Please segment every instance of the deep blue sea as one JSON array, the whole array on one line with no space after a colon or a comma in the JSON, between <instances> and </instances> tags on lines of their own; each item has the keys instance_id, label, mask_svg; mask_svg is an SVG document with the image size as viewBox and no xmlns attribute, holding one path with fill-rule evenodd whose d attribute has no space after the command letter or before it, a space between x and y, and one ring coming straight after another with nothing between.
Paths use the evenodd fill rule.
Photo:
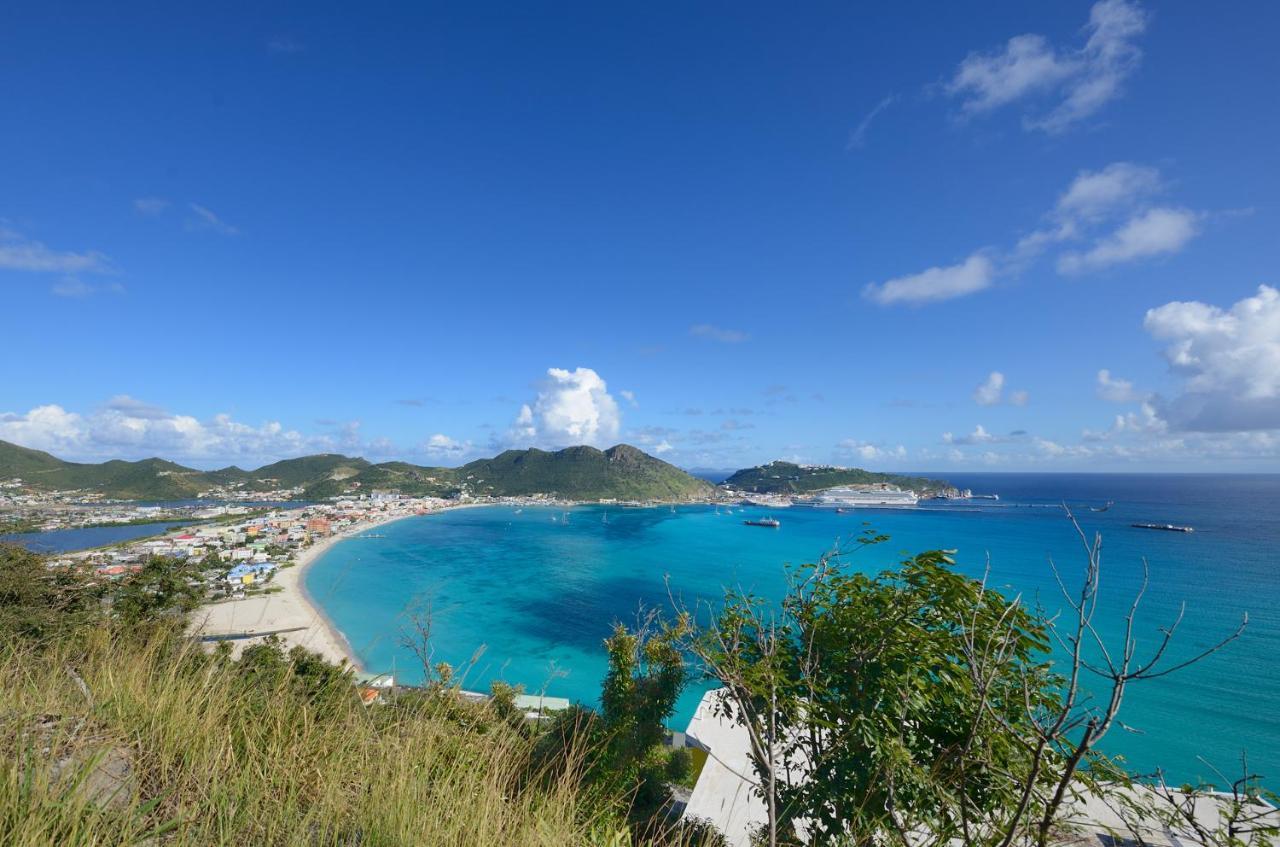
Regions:
<instances>
[{"instance_id":1,"label":"deep blue sea","mask_svg":"<svg viewBox=\"0 0 1280 847\"><path fill-rule=\"evenodd\" d=\"M1213 643L1249 615L1247 632L1219 653L1175 675L1130 686L1118 726L1102 745L1141 773L1161 767L1174 779L1214 778L1200 756L1234 777L1242 750L1273 786L1280 775L1280 475L1137 475L947 474L952 483L1002 499L896 510L735 509L730 515L709 506L633 509L593 506L561 509L485 507L408 519L380 528L381 537L341 541L307 572L306 586L371 669L392 670L405 681L419 677L414 656L398 644L409 604L431 602L437 658L461 665L481 647L485 650L464 683L479 690L496 678L594 704L606 665L602 644L614 620L633 621L640 605L668 607L664 576L685 601L716 600L728 584L776 598L783 588L784 564L809 561L869 524L893 539L844 562L846 567L872 571L890 567L907 554L935 548L955 549L959 568L979 577L990 560L990 584L1056 611L1063 606L1048 563L1052 556L1069 585L1076 586L1085 561L1079 539L1058 504L1068 502L1087 530L1105 536L1099 623L1111 637L1141 581L1143 556L1152 574L1136 627L1140 656L1158 642L1158 627L1171 621L1185 600L1187 613L1169 654L1173 662ZM687 723L705 684L691 687L670 724ZM1134 521L1194 525L1193 534L1132 529ZM770 513L783 523L775 530L744 526L742 520ZM1114 500L1107 512L1088 511Z\"/></svg>"}]
</instances>

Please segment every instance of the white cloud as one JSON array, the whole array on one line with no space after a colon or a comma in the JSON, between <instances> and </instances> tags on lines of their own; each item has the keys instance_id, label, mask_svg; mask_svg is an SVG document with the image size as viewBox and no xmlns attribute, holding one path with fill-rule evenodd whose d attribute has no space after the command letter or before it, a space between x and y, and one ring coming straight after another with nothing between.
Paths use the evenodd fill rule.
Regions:
<instances>
[{"instance_id":1,"label":"white cloud","mask_svg":"<svg viewBox=\"0 0 1280 847\"><path fill-rule=\"evenodd\" d=\"M331 450L349 443L329 436L307 436L271 421L255 427L234 420L224 413L203 422L190 415L172 414L122 394L90 413L81 415L54 404L36 407L25 413L0 413L0 439L53 453L61 458L95 460L114 458L140 458L156 455L173 460L212 464L235 462L264 463L281 458Z\"/></svg>"},{"instance_id":2,"label":"white cloud","mask_svg":"<svg viewBox=\"0 0 1280 847\"><path fill-rule=\"evenodd\" d=\"M621 426L621 415L617 403L608 392L606 382L592 369L580 367L573 371L550 367L533 403L524 405L508 433L508 442L525 446L563 447L586 444L601 447L615 443Z\"/></svg>"},{"instance_id":3,"label":"white cloud","mask_svg":"<svg viewBox=\"0 0 1280 847\"><path fill-rule=\"evenodd\" d=\"M1008 401L1010 405L1021 407L1026 406L1029 401L1029 393L1025 390L1015 390L1010 392Z\"/></svg>"},{"instance_id":4,"label":"white cloud","mask_svg":"<svg viewBox=\"0 0 1280 847\"><path fill-rule=\"evenodd\" d=\"M1063 275L1099 269L1117 264L1180 251L1197 234L1203 214L1183 208L1150 205L1153 196L1165 186L1158 169L1127 162L1114 162L1097 171L1082 170L1043 217L1040 227L1020 239L1012 250L1002 253L991 250L974 252L965 262L865 286L862 295L880 304L919 303L952 299L989 288L997 275L1016 276L1050 250L1062 250L1065 243L1093 240L1089 249L1058 253L1057 269Z\"/></svg>"},{"instance_id":5,"label":"white cloud","mask_svg":"<svg viewBox=\"0 0 1280 847\"><path fill-rule=\"evenodd\" d=\"M634 393L629 390L622 390L617 393L633 408L638 408L638 403Z\"/></svg>"},{"instance_id":6,"label":"white cloud","mask_svg":"<svg viewBox=\"0 0 1280 847\"><path fill-rule=\"evenodd\" d=\"M208 208L192 202L188 206L195 217L188 221L188 228L195 230L199 229L210 230L226 235L236 235L240 232L238 228L227 223Z\"/></svg>"},{"instance_id":7,"label":"white cloud","mask_svg":"<svg viewBox=\"0 0 1280 847\"><path fill-rule=\"evenodd\" d=\"M969 445L989 443L997 441L996 437L988 431L979 423L971 434L957 436L950 432L943 433L942 439L945 444L958 445Z\"/></svg>"},{"instance_id":8,"label":"white cloud","mask_svg":"<svg viewBox=\"0 0 1280 847\"><path fill-rule=\"evenodd\" d=\"M1280 429L1280 291L1267 285L1260 285L1255 295L1239 301L1227 309L1197 301L1173 302L1147 311L1143 327L1156 339L1169 343L1163 352L1172 372L1184 380L1180 396L1155 403L1161 416L1176 429L1215 432Z\"/></svg>"},{"instance_id":9,"label":"white cloud","mask_svg":"<svg viewBox=\"0 0 1280 847\"><path fill-rule=\"evenodd\" d=\"M841 440L836 446L838 453L855 457L863 462L873 462L886 459L902 459L906 457L907 453L905 446L884 447L873 443L850 438Z\"/></svg>"},{"instance_id":10,"label":"white cloud","mask_svg":"<svg viewBox=\"0 0 1280 847\"><path fill-rule=\"evenodd\" d=\"M689 330L690 335L697 337L705 338L722 343L739 343L747 341L750 336L746 333L738 330L722 328L714 325L704 323L691 326Z\"/></svg>"},{"instance_id":11,"label":"white cloud","mask_svg":"<svg viewBox=\"0 0 1280 847\"><path fill-rule=\"evenodd\" d=\"M135 199L133 202L134 209L140 214L149 215L157 215L162 213L171 205L167 199L155 196L146 196Z\"/></svg>"},{"instance_id":12,"label":"white cloud","mask_svg":"<svg viewBox=\"0 0 1280 847\"><path fill-rule=\"evenodd\" d=\"M975 390L973 396L974 401L980 405L989 406L1001 403L1005 380L1003 373L993 371L988 376Z\"/></svg>"},{"instance_id":13,"label":"white cloud","mask_svg":"<svg viewBox=\"0 0 1280 847\"><path fill-rule=\"evenodd\" d=\"M962 98L962 111L969 115L983 114L1026 99L1054 103L1045 114L1024 116L1024 127L1056 134L1091 116L1121 93L1122 82L1136 69L1142 54L1133 42L1146 28L1146 15L1137 4L1119 0L1102 0L1093 6L1086 26L1087 40L1080 49L1059 50L1040 34L1025 34L1012 37L1003 48L989 53L970 53L961 63L945 88L950 95Z\"/></svg>"},{"instance_id":14,"label":"white cloud","mask_svg":"<svg viewBox=\"0 0 1280 847\"><path fill-rule=\"evenodd\" d=\"M990 259L976 252L960 264L942 267L933 267L917 274L895 278L881 284L871 283L864 288L864 296L882 305L905 303L915 304L947 300L981 291L991 285L994 274L994 266Z\"/></svg>"},{"instance_id":15,"label":"white cloud","mask_svg":"<svg viewBox=\"0 0 1280 847\"><path fill-rule=\"evenodd\" d=\"M0 225L0 270L74 274L88 272L107 272L111 270L107 256L95 251L80 252L55 250L38 241L26 237L15 231Z\"/></svg>"},{"instance_id":16,"label":"white cloud","mask_svg":"<svg viewBox=\"0 0 1280 847\"><path fill-rule=\"evenodd\" d=\"M871 111L867 113L850 135L846 149L859 149L865 146L866 136L873 121L885 110L895 103L897 99L896 95L890 94L881 100Z\"/></svg>"},{"instance_id":17,"label":"white cloud","mask_svg":"<svg viewBox=\"0 0 1280 847\"><path fill-rule=\"evenodd\" d=\"M457 459L470 454L473 450L473 445L471 441L458 441L442 433L431 435L422 446L422 452L433 459Z\"/></svg>"},{"instance_id":18,"label":"white cloud","mask_svg":"<svg viewBox=\"0 0 1280 847\"><path fill-rule=\"evenodd\" d=\"M1141 395L1135 391L1132 381L1113 376L1109 369L1100 369L1097 375L1097 392L1099 397L1110 402L1119 403L1127 403L1136 402L1141 399Z\"/></svg>"},{"instance_id":19,"label":"white cloud","mask_svg":"<svg viewBox=\"0 0 1280 847\"><path fill-rule=\"evenodd\" d=\"M1111 234L1098 240L1091 249L1083 253L1069 253L1060 257L1057 265L1059 272L1069 274L1087 270L1096 270L1120 263L1180 251L1198 232L1199 215L1187 209L1156 207L1137 214Z\"/></svg>"},{"instance_id":20,"label":"white cloud","mask_svg":"<svg viewBox=\"0 0 1280 847\"><path fill-rule=\"evenodd\" d=\"M673 450L673 446L668 440L664 440L654 445L653 445L651 449L654 454L659 455L665 454Z\"/></svg>"},{"instance_id":21,"label":"white cloud","mask_svg":"<svg viewBox=\"0 0 1280 847\"><path fill-rule=\"evenodd\" d=\"M1066 219L1096 219L1116 209L1131 205L1143 197L1156 193L1163 185L1158 169L1126 162L1115 162L1098 171L1081 171L1057 202L1056 211L1059 216Z\"/></svg>"}]
</instances>

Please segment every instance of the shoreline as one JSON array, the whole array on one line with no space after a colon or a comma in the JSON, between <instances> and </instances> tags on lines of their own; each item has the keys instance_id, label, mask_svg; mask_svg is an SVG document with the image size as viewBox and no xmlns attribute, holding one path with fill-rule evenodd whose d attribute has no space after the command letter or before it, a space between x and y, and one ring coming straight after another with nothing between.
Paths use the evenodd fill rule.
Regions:
<instances>
[{"instance_id":1,"label":"shoreline","mask_svg":"<svg viewBox=\"0 0 1280 847\"><path fill-rule=\"evenodd\" d=\"M260 632L267 633L282 629L296 630L277 634L288 649L297 646L318 653L335 664L345 664L359 672L365 669L352 645L305 588L305 573L319 558L341 542L394 522L424 515L397 515L360 524L309 546L299 553L292 567L278 569L269 585L283 588L281 592L212 603L201 607L193 616L192 633L202 636ZM246 647L261 643L266 636L250 636L229 641L236 656Z\"/></svg>"}]
</instances>

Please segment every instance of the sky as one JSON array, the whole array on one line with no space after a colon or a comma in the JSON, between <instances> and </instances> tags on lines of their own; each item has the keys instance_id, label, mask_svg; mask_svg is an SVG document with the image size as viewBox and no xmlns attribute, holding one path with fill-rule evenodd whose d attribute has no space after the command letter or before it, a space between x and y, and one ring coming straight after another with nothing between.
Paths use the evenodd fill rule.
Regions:
<instances>
[{"instance_id":1,"label":"sky","mask_svg":"<svg viewBox=\"0 0 1280 847\"><path fill-rule=\"evenodd\" d=\"M1273 48L1280 8L1271 3L1194 4L1104 0L1054 3L571 4L7 4L0 14L0 304L0 438L76 460L160 456L205 469L325 451L449 466L509 448L628 442L686 468L736 468L780 458L887 470L1280 471L1280 53Z\"/></svg>"}]
</instances>

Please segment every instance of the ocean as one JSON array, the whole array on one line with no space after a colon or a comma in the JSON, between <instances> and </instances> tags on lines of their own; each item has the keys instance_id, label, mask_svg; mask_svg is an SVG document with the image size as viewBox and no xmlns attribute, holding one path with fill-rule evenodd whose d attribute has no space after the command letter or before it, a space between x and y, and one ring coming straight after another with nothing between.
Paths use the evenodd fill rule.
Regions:
<instances>
[{"instance_id":1,"label":"ocean","mask_svg":"<svg viewBox=\"0 0 1280 847\"><path fill-rule=\"evenodd\" d=\"M483 507L402 520L377 530L379 537L343 540L316 562L306 576L306 588L350 642L366 666L412 681L423 674L412 653L400 644L407 609L430 604L436 659L466 666L466 688L485 689L495 678L594 705L606 665L602 643L614 621L634 621L640 607L669 609L668 589L691 604L719 599L726 584L776 599L784 588L784 565L809 561L870 525L892 540L845 560L844 566L870 572L892 566L909 554L929 549L954 549L960 570L979 577L990 567L989 585L1055 612L1064 606L1048 562L1053 558L1068 585L1077 587L1086 561L1081 543L1059 504L1068 503L1088 533L1102 532L1104 547L1098 621L1104 634L1116 638L1122 616L1140 585L1145 557L1151 578L1135 627L1139 657L1152 650L1185 601L1187 611L1168 655L1174 663L1214 643L1249 616L1246 633L1216 654L1172 676L1131 684L1117 726L1101 745L1141 774L1162 767L1172 780L1218 780L1205 762L1235 777L1243 751L1253 772L1280 778L1280 673L1276 665L1280 625L1280 475L946 474L952 483L1001 498L896 510L863 510L842 514L803 507L775 510L735 507L731 515L708 505L635 509L596 505L563 509ZM682 728L708 684L700 680L688 689L669 724ZM1132 528L1137 521L1195 526L1188 534ZM777 530L744 526L743 519L771 515L782 521Z\"/></svg>"}]
</instances>

